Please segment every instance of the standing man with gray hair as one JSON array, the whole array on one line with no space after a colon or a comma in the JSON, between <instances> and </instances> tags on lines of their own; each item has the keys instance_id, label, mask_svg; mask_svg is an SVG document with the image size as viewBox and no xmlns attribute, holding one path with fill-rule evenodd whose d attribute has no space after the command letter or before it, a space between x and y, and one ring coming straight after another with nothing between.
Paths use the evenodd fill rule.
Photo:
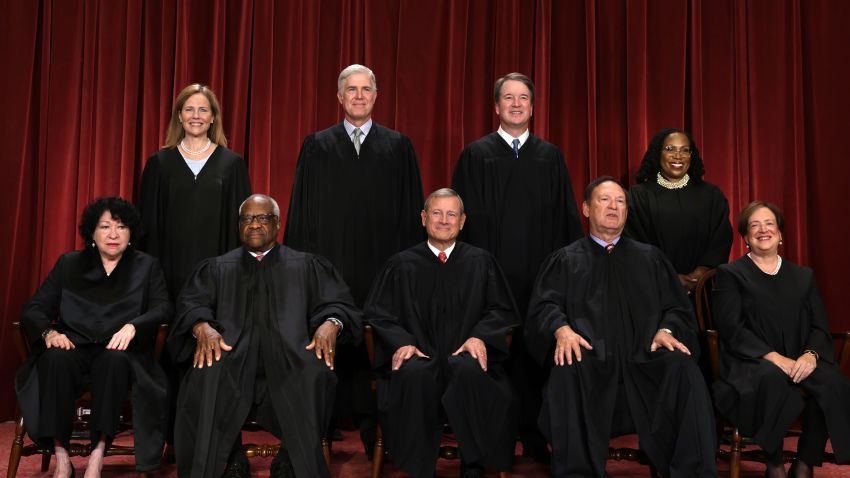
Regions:
<instances>
[{"instance_id":1,"label":"standing man with gray hair","mask_svg":"<svg viewBox=\"0 0 850 478\"><path fill-rule=\"evenodd\" d=\"M568 244L583 235L569 174L561 150L556 146L530 134L529 128L535 100L534 83L522 73L510 73L494 82L494 110L500 121L499 129L467 145L456 164L453 177L453 187L464 199L469 219L460 239L493 253L506 274L521 314L525 315L534 279L541 264L551 252ZM523 454L547 463L549 450L535 426L540 404L540 391L545 378L542 370L524 350L522 341L513 341L511 373L516 387L521 393L522 413L520 436L523 443Z\"/></svg>"},{"instance_id":2,"label":"standing man with gray hair","mask_svg":"<svg viewBox=\"0 0 850 478\"><path fill-rule=\"evenodd\" d=\"M295 249L321 255L330 260L349 286L357 306L362 307L372 282L382 264L393 254L420 242L423 237L418 219L423 197L419 168L411 141L405 135L375 123L371 116L378 92L374 73L365 66L354 64L343 69L339 76L337 97L344 111L344 120L330 128L308 135L303 142L298 160L285 231L284 243ZM374 401L370 387L370 369L365 349L348 347L338 350L337 372L340 380L336 412L338 416L355 415L355 419L374 416ZM372 420L361 421L361 436L370 457L374 440Z\"/></svg>"}]
</instances>

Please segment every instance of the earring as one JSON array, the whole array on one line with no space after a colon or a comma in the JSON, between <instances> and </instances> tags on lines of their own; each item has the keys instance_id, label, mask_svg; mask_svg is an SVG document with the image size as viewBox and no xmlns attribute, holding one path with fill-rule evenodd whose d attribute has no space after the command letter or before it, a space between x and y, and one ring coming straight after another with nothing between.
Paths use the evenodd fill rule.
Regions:
<instances>
[{"instance_id":1,"label":"earring","mask_svg":"<svg viewBox=\"0 0 850 478\"><path fill-rule=\"evenodd\" d=\"M781 239L779 242L779 245L783 245L783 241Z\"/></svg>"},{"instance_id":2,"label":"earring","mask_svg":"<svg viewBox=\"0 0 850 478\"><path fill-rule=\"evenodd\" d=\"M745 243L746 248L749 249L750 249L750 247L749 243Z\"/></svg>"},{"instance_id":3,"label":"earring","mask_svg":"<svg viewBox=\"0 0 850 478\"><path fill-rule=\"evenodd\" d=\"M128 246L132 246L132 242L130 241L128 241Z\"/></svg>"},{"instance_id":4,"label":"earring","mask_svg":"<svg viewBox=\"0 0 850 478\"><path fill-rule=\"evenodd\" d=\"M94 241L91 242L91 246L92 248L96 247L96 245Z\"/></svg>"}]
</instances>

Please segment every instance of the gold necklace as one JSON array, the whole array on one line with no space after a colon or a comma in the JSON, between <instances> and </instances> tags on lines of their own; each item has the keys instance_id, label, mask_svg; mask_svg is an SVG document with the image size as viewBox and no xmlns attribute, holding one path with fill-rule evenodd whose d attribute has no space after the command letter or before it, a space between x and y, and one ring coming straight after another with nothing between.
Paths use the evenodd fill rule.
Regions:
<instances>
[{"instance_id":1,"label":"gold necklace","mask_svg":"<svg viewBox=\"0 0 850 478\"><path fill-rule=\"evenodd\" d=\"M676 181L670 181L663 177L661 173L657 173L657 183L663 187L667 189L679 189L683 188L688 185L689 180L689 176L687 173L680 179Z\"/></svg>"}]
</instances>

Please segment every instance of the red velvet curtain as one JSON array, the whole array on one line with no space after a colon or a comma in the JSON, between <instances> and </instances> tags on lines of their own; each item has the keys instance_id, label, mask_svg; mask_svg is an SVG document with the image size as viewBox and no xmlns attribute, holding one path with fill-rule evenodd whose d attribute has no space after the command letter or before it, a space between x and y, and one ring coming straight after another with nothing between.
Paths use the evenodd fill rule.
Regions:
<instances>
[{"instance_id":1,"label":"red velvet curtain","mask_svg":"<svg viewBox=\"0 0 850 478\"><path fill-rule=\"evenodd\" d=\"M0 141L6 147L0 179L0 205L6 226L0 237L0 298L4 320L0 332L0 384L0 419L13 416L12 378L18 361L8 323L19 318L21 308L62 252L81 246L74 227L84 204L101 194L134 198L145 159L160 147L174 95L189 82L207 83L220 97L230 147L245 156L255 191L273 194L285 211L302 137L342 119L335 95L338 71L355 61L370 66L377 74L379 93L373 118L410 136L418 154L426 192L449 184L453 164L465 144L496 128L491 87L495 78L513 70L530 74L538 89L532 131L563 148L577 192L593 177L609 173L630 182L652 133L663 127L680 126L692 131L706 161L707 179L725 191L734 214L753 198L775 201L787 213L784 256L815 268L834 330L850 328L850 320L842 308L843 279L850 257L846 246L848 209L842 179L850 176L850 163L843 158L850 107L850 3L840 0L465 0L310 0L296 1L234 0L2 0L0 56L3 103ZM742 253L741 241L736 239L733 256Z\"/></svg>"}]
</instances>

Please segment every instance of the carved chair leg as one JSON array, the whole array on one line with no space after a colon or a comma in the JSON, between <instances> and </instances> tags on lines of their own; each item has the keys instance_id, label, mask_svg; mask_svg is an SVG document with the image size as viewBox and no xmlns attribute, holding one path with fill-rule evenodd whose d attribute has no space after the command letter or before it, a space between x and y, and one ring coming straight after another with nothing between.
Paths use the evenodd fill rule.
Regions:
<instances>
[{"instance_id":1,"label":"carved chair leg","mask_svg":"<svg viewBox=\"0 0 850 478\"><path fill-rule=\"evenodd\" d=\"M329 443L327 438L323 437L322 440L322 450L326 465L328 469L329 471L330 469L330 450Z\"/></svg>"},{"instance_id":2,"label":"carved chair leg","mask_svg":"<svg viewBox=\"0 0 850 478\"><path fill-rule=\"evenodd\" d=\"M732 438L730 448L730 478L740 478L740 469L742 440L738 429L736 426L732 433Z\"/></svg>"},{"instance_id":3,"label":"carved chair leg","mask_svg":"<svg viewBox=\"0 0 850 478\"><path fill-rule=\"evenodd\" d=\"M16 475L20 460L23 446L23 439L25 432L25 428L22 415L17 421L15 430L15 434L10 452L9 461L7 471L7 478L14 478Z\"/></svg>"},{"instance_id":4,"label":"carved chair leg","mask_svg":"<svg viewBox=\"0 0 850 478\"><path fill-rule=\"evenodd\" d=\"M376 428L376 440L373 453L372 468L372 478L380 478L382 472L384 456L384 446L381 426L377 423Z\"/></svg>"}]
</instances>

